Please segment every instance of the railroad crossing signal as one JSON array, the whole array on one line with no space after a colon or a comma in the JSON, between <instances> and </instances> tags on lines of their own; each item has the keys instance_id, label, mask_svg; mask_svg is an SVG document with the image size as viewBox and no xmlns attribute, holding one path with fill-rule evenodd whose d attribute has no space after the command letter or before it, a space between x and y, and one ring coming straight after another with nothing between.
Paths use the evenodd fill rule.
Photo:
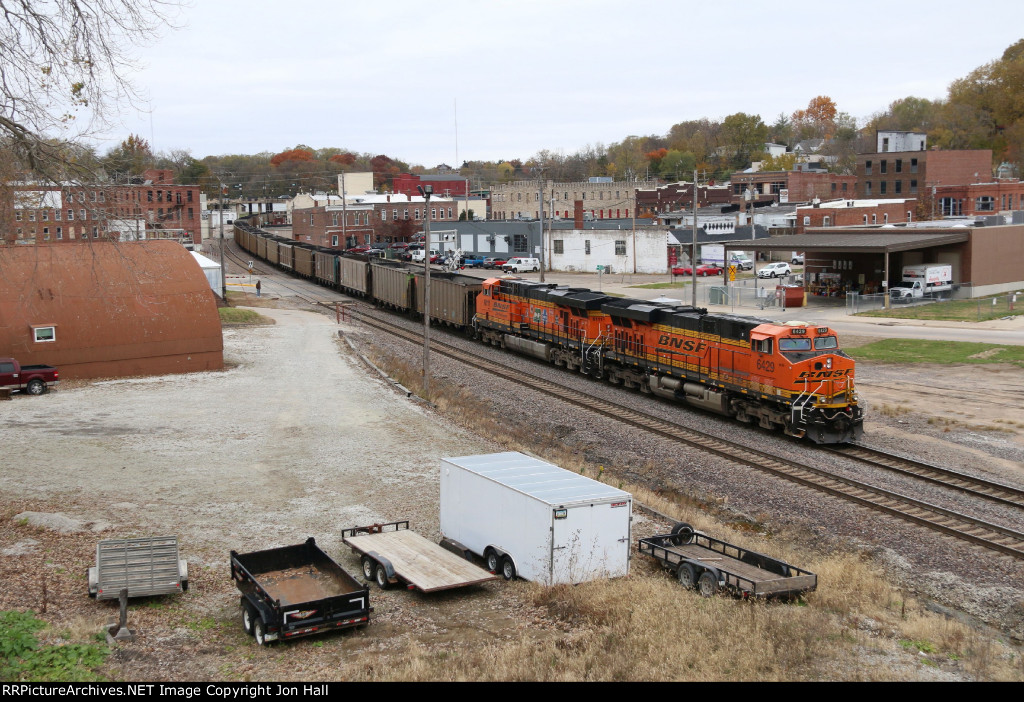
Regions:
<instances>
[{"instance_id":1,"label":"railroad crossing signal","mask_svg":"<svg viewBox=\"0 0 1024 702\"><path fill-rule=\"evenodd\" d=\"M248 269L250 273L252 273L254 265L254 262L250 260L249 262L248 260Z\"/></svg>"}]
</instances>

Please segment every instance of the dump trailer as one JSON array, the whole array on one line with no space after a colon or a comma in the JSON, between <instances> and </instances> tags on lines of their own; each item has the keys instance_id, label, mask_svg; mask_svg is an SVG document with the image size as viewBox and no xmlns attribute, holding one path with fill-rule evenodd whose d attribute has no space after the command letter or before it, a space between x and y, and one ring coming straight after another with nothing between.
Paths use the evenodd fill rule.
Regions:
<instances>
[{"instance_id":1,"label":"dump trailer","mask_svg":"<svg viewBox=\"0 0 1024 702\"><path fill-rule=\"evenodd\" d=\"M409 520L351 528L342 530L343 541L360 557L362 572L366 580L376 582L382 590L396 584L404 585L409 589L430 592L459 588L494 580L499 577L482 569L466 558L455 554L451 548L446 549L409 529Z\"/></svg>"},{"instance_id":2,"label":"dump trailer","mask_svg":"<svg viewBox=\"0 0 1024 702\"><path fill-rule=\"evenodd\" d=\"M443 539L484 559L489 570L500 573L507 579L519 577L546 585L569 584L629 574L632 496L628 493L516 451L493 454L441 459L440 525Z\"/></svg>"},{"instance_id":3,"label":"dump trailer","mask_svg":"<svg viewBox=\"0 0 1024 702\"><path fill-rule=\"evenodd\" d=\"M260 646L274 641L291 639L337 629L367 625L372 608L369 604L369 590L358 582L316 545L314 538L310 537L305 543L242 554L231 550L230 559L231 578L241 592L240 603L242 610L244 631L254 636Z\"/></svg>"},{"instance_id":4,"label":"dump trailer","mask_svg":"<svg viewBox=\"0 0 1024 702\"><path fill-rule=\"evenodd\" d=\"M128 588L128 598L182 593L188 590L188 571L187 562L179 557L177 536L162 536L99 541L96 548L96 566L88 568L88 592L90 596L101 600L118 598L121 589Z\"/></svg>"},{"instance_id":5,"label":"dump trailer","mask_svg":"<svg viewBox=\"0 0 1024 702\"><path fill-rule=\"evenodd\" d=\"M791 596L816 589L817 579L816 575L778 559L743 548L709 536L692 528L689 524L679 523L674 526L670 533L639 539L638 551L651 557L676 576L685 589L695 589L708 598L724 588L744 597L768 597Z\"/></svg>"}]
</instances>

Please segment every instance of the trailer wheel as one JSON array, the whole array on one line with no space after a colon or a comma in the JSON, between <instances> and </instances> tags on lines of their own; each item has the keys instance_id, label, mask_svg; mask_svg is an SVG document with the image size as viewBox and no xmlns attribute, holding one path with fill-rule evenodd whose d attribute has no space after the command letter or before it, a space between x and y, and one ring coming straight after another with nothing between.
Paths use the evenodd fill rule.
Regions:
<instances>
[{"instance_id":1,"label":"trailer wheel","mask_svg":"<svg viewBox=\"0 0 1024 702\"><path fill-rule=\"evenodd\" d=\"M511 557L506 556L502 559L501 566L502 575L506 581L512 581L516 576L516 569Z\"/></svg>"},{"instance_id":2,"label":"trailer wheel","mask_svg":"<svg viewBox=\"0 0 1024 702\"><path fill-rule=\"evenodd\" d=\"M254 635L254 621L256 617L250 605L247 603L242 606L242 622L245 633L249 635Z\"/></svg>"},{"instance_id":3,"label":"trailer wheel","mask_svg":"<svg viewBox=\"0 0 1024 702\"><path fill-rule=\"evenodd\" d=\"M692 526L687 523L680 522L673 526L671 532L672 536L671 541L673 545L678 546L688 544L693 541L694 533Z\"/></svg>"},{"instance_id":4,"label":"trailer wheel","mask_svg":"<svg viewBox=\"0 0 1024 702\"><path fill-rule=\"evenodd\" d=\"M700 576L698 582L698 588L701 595L705 597L713 597L717 592L719 587L717 577L712 571L704 571Z\"/></svg>"},{"instance_id":5,"label":"trailer wheel","mask_svg":"<svg viewBox=\"0 0 1024 702\"><path fill-rule=\"evenodd\" d=\"M257 644L261 646L267 646L269 643L266 638L266 628L262 618L256 617L253 623L253 633Z\"/></svg>"},{"instance_id":6,"label":"trailer wheel","mask_svg":"<svg viewBox=\"0 0 1024 702\"><path fill-rule=\"evenodd\" d=\"M493 573L497 573L499 571L500 563L500 559L497 553L493 550L488 550L485 555L486 565L488 570Z\"/></svg>"},{"instance_id":7,"label":"trailer wheel","mask_svg":"<svg viewBox=\"0 0 1024 702\"><path fill-rule=\"evenodd\" d=\"M381 590L387 590L390 584L385 568L382 564L377 564L375 572L376 581Z\"/></svg>"},{"instance_id":8,"label":"trailer wheel","mask_svg":"<svg viewBox=\"0 0 1024 702\"><path fill-rule=\"evenodd\" d=\"M364 555L362 558L362 571L365 579L371 582L374 578L375 564L372 558Z\"/></svg>"},{"instance_id":9,"label":"trailer wheel","mask_svg":"<svg viewBox=\"0 0 1024 702\"><path fill-rule=\"evenodd\" d=\"M677 577L680 584L685 590L690 590L694 589L696 580L695 571L692 565L687 563L684 563L679 566L677 573Z\"/></svg>"},{"instance_id":10,"label":"trailer wheel","mask_svg":"<svg viewBox=\"0 0 1024 702\"><path fill-rule=\"evenodd\" d=\"M42 395L46 390L46 385L42 380L34 379L27 384L26 389L27 394L34 395Z\"/></svg>"}]
</instances>

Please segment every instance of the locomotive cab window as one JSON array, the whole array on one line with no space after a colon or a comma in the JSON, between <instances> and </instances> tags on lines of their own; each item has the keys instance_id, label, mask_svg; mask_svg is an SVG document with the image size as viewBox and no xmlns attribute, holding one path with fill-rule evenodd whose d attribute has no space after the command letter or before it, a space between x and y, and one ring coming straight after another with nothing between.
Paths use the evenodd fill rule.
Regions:
<instances>
[{"instance_id":1,"label":"locomotive cab window","mask_svg":"<svg viewBox=\"0 0 1024 702\"><path fill-rule=\"evenodd\" d=\"M818 337L814 339L814 350L820 350L834 349L838 348L837 338L834 336L826 336L824 337Z\"/></svg>"},{"instance_id":2,"label":"locomotive cab window","mask_svg":"<svg viewBox=\"0 0 1024 702\"><path fill-rule=\"evenodd\" d=\"M761 353L768 354L772 353L772 338L765 338L763 339L752 339L751 344L752 350Z\"/></svg>"},{"instance_id":3,"label":"locomotive cab window","mask_svg":"<svg viewBox=\"0 0 1024 702\"><path fill-rule=\"evenodd\" d=\"M811 340L807 338L780 338L779 343L779 349L781 352L792 351L807 351L811 350Z\"/></svg>"}]
</instances>

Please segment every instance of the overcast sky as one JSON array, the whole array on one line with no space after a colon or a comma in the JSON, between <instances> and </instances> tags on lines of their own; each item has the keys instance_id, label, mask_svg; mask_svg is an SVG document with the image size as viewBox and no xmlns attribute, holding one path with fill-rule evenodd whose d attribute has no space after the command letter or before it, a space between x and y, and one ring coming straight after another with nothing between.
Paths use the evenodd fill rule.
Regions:
<instances>
[{"instance_id":1,"label":"overcast sky","mask_svg":"<svg viewBox=\"0 0 1024 702\"><path fill-rule=\"evenodd\" d=\"M878 2L700 3L681 0L505 0L424 2L344 0L194 0L180 15L181 29L166 31L156 43L138 50L137 86L148 96L148 112L124 111L122 122L99 147L102 153L133 132L150 141L155 151L186 148L197 158L213 154L276 152L301 144L388 155L415 165L459 164L464 160L525 159L544 149L570 154L587 145L610 144L630 135L665 134L674 123L704 117L719 119L736 112L758 113L766 123L804 107L815 95L829 95L841 110L862 120L900 97L944 98L950 82L999 57L1006 48L1024 36L1024 2L981 0L973 2Z\"/></svg>"}]
</instances>

